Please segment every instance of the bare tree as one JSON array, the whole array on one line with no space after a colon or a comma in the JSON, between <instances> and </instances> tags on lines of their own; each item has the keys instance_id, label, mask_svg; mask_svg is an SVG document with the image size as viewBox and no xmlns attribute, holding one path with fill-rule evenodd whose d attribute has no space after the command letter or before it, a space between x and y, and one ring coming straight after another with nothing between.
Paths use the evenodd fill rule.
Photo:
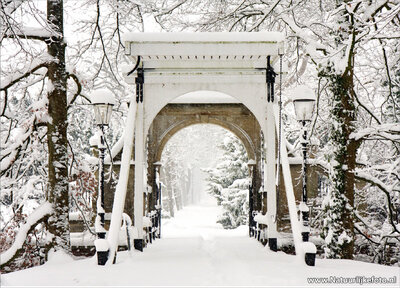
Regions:
<instances>
[{"instance_id":1,"label":"bare tree","mask_svg":"<svg viewBox=\"0 0 400 288\"><path fill-rule=\"evenodd\" d=\"M77 1L49 0L45 2L28 0L14 1L2 0L0 8L1 26L0 40L2 57L1 84L1 168L2 202L11 200L13 214L21 212L28 199L42 202L47 199L52 205L53 209L50 216L46 211L48 231L53 236L46 248L62 249L70 252L68 219L70 207L69 196L73 198L73 206L85 201L77 199L75 194L70 195L69 187L70 183L90 181L80 186L91 192L92 178L84 176L91 169L85 154L89 152L88 141L92 133L89 129L91 122L87 115L90 89L107 86L113 90L119 101L116 110L116 121L110 126L120 127L126 109L127 87L123 84L118 65L125 62L121 33L137 29L144 25L140 19L141 8L136 2L116 0L105 3L98 1ZM110 145L122 133L118 127L110 136ZM66 33L80 35L76 37L65 38ZM75 19L75 14L88 19ZM44 219L41 218L31 226L35 226ZM82 10L95 13L81 14ZM90 209L90 203L83 203Z\"/></svg>"},{"instance_id":2,"label":"bare tree","mask_svg":"<svg viewBox=\"0 0 400 288\"><path fill-rule=\"evenodd\" d=\"M21 72L11 74L6 81L2 81L1 90L4 96L4 104L1 115L7 119L9 99L7 99L9 91L12 87L26 82L28 78L39 78L34 80L46 82L47 86L46 98L42 98L46 104L39 108L47 110L47 116L40 119L33 115L30 126L23 135L23 139L14 143L7 143L2 155L2 174L11 173L12 166L24 153L32 137L34 131L40 126L46 125L48 157L47 172L47 198L53 207L52 215L47 223L49 231L54 236L48 248L60 249L69 251L69 224L68 220L69 202L68 175L67 130L67 75L65 61L65 46L63 22L63 0L57 1L47 1L47 11L46 18L39 18L43 28L31 28L12 15L20 8L34 10L34 4L27 1L2 1L1 7L3 28L1 39L2 45L12 37L15 45L19 46L20 52L31 54ZM30 45L32 50L39 46L40 55L26 51L25 47ZM38 77L35 73L43 67L47 70ZM15 119L10 119L10 127L12 127L12 120L19 121ZM21 7L26 5L30 8ZM25 43L30 41L34 43Z\"/></svg>"}]
</instances>

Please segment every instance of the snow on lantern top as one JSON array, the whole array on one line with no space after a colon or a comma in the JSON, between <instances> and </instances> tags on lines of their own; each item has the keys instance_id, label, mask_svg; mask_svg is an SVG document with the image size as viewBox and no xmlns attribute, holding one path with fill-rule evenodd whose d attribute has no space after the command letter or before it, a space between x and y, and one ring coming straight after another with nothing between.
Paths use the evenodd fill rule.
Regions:
<instances>
[{"instance_id":1,"label":"snow on lantern top","mask_svg":"<svg viewBox=\"0 0 400 288\"><path fill-rule=\"evenodd\" d=\"M92 105L93 104L106 104L115 105L115 97L114 99L113 94L110 90L106 89L97 89L92 92L90 97Z\"/></svg>"},{"instance_id":2,"label":"snow on lantern top","mask_svg":"<svg viewBox=\"0 0 400 288\"><path fill-rule=\"evenodd\" d=\"M304 85L300 85L295 88L292 93L292 101L293 101L296 114L296 117L298 121L309 121L311 120L314 109L314 105L316 98L314 92L308 87Z\"/></svg>"},{"instance_id":3,"label":"snow on lantern top","mask_svg":"<svg viewBox=\"0 0 400 288\"><path fill-rule=\"evenodd\" d=\"M97 89L99 90L94 90L91 94L91 101L94 108L95 118L95 120L96 124L101 126L104 125L108 125L111 116L112 110L112 108L115 104L115 100L111 91L107 89Z\"/></svg>"}]
</instances>

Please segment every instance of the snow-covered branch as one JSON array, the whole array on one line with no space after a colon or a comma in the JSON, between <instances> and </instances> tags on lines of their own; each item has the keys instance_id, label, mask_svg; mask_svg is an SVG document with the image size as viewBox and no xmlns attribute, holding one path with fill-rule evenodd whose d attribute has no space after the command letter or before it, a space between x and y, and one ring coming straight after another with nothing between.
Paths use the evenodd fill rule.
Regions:
<instances>
[{"instance_id":1,"label":"snow-covered branch","mask_svg":"<svg viewBox=\"0 0 400 288\"><path fill-rule=\"evenodd\" d=\"M89 98L83 95L82 94L82 84L81 84L77 75L70 73L69 72L68 76L73 79L77 87L77 90L70 101L69 100L68 107L69 107L74 103L76 99L80 96L82 97L90 103L91 101Z\"/></svg>"},{"instance_id":2,"label":"snow-covered branch","mask_svg":"<svg viewBox=\"0 0 400 288\"><path fill-rule=\"evenodd\" d=\"M365 173L361 171L356 171L355 174L356 178L367 182L377 187L386 195L387 203L387 208L389 212L389 219L388 219L393 228L393 231L400 233L396 223L394 222L395 214L393 205L392 201L391 192L393 191L392 188L385 184L384 182L377 178L367 173Z\"/></svg>"},{"instance_id":3,"label":"snow-covered branch","mask_svg":"<svg viewBox=\"0 0 400 288\"><path fill-rule=\"evenodd\" d=\"M18 254L22 248L24 244L28 234L35 228L35 226L44 221L46 217L47 217L53 212L52 206L49 202L45 202L30 215L27 219L25 224L21 225L17 235L13 244L9 249L4 252L0 254L0 265L2 266L8 263L14 259Z\"/></svg>"},{"instance_id":4,"label":"snow-covered branch","mask_svg":"<svg viewBox=\"0 0 400 288\"><path fill-rule=\"evenodd\" d=\"M176 3L175 3L169 7L161 9L160 10L157 14L153 15L156 17L164 16L165 15L170 14L176 9L183 5L188 0L181 0Z\"/></svg>"},{"instance_id":5,"label":"snow-covered branch","mask_svg":"<svg viewBox=\"0 0 400 288\"><path fill-rule=\"evenodd\" d=\"M19 157L21 153L22 150L24 150L30 141L31 134L33 130L36 123L36 119L34 119L33 122L25 132L18 136L18 139L13 143L6 148L1 150L0 159L0 175L3 176L11 167L14 163Z\"/></svg>"},{"instance_id":6,"label":"snow-covered branch","mask_svg":"<svg viewBox=\"0 0 400 288\"><path fill-rule=\"evenodd\" d=\"M383 124L358 130L358 131L351 134L350 137L355 140L366 139L373 137L383 139L394 141L400 141L400 124L396 123L386 123L388 124Z\"/></svg>"},{"instance_id":7,"label":"snow-covered branch","mask_svg":"<svg viewBox=\"0 0 400 288\"><path fill-rule=\"evenodd\" d=\"M10 15L16 11L23 3L27 1L28 0L6 0L0 2L0 6L3 13Z\"/></svg>"},{"instance_id":8,"label":"snow-covered branch","mask_svg":"<svg viewBox=\"0 0 400 288\"><path fill-rule=\"evenodd\" d=\"M48 63L49 63L54 60L47 53L43 53L43 54L33 59L32 62L28 63L19 71L17 71L13 73L1 80L0 89L0 91L4 91L8 89L23 79L31 75L38 70L42 68L47 68Z\"/></svg>"},{"instance_id":9,"label":"snow-covered branch","mask_svg":"<svg viewBox=\"0 0 400 288\"><path fill-rule=\"evenodd\" d=\"M18 29L16 32L14 29L8 29L4 35L2 35L2 38L20 38L24 39L37 40L46 41L50 39L51 37L57 35L49 31L45 30L47 29L32 27L23 27Z\"/></svg>"}]
</instances>

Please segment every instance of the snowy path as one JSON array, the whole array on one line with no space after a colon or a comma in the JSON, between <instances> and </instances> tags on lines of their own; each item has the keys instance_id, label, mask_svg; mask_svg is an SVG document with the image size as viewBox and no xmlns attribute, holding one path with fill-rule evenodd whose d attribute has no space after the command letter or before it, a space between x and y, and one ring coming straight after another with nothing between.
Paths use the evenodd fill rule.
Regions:
<instances>
[{"instance_id":1,"label":"snowy path","mask_svg":"<svg viewBox=\"0 0 400 288\"><path fill-rule=\"evenodd\" d=\"M316 267L309 267L302 263L297 263L297 258L280 252L276 253L271 252L255 240L247 237L247 227L241 227L235 230L223 230L220 225L215 223L216 218L219 212L218 208L212 205L186 207L177 213L175 219L163 221L163 238L148 246L143 253L134 251L118 253L118 259L117 264L110 267L100 267L95 264L97 259L73 260L64 255L54 255L53 259L43 266L2 276L2 285L33 285L41 287L48 286L136 286L271 286L287 285L307 286L307 277L353 277L358 276L397 277L397 285L385 285L384 287L398 287L399 275L399 267L388 267L352 261L330 260L317 260ZM372 287L382 287L380 284ZM352 285L343 285L348 288Z\"/></svg>"}]
</instances>

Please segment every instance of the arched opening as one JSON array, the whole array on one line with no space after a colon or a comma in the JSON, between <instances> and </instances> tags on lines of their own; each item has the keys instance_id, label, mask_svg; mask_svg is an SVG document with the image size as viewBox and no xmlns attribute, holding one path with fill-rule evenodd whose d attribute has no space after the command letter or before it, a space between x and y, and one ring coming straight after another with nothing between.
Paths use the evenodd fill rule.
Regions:
<instances>
[{"instance_id":1,"label":"arched opening","mask_svg":"<svg viewBox=\"0 0 400 288\"><path fill-rule=\"evenodd\" d=\"M205 105L229 105L240 104L244 106L253 117L257 120L259 127L265 135L266 134L265 117L265 107L261 105L256 105L252 98L257 99L264 98L265 94L260 94L261 90L257 89L257 85L250 86L245 92L240 86L232 85L212 85L209 83L191 83L189 84L181 84L178 86L174 85L169 87L170 84L161 84L163 85L153 87L152 93L164 95L163 97L154 102L154 99L150 99L146 105L145 122L145 131L148 131L156 118L168 105L186 105L190 104ZM248 97L247 95L252 95L252 97Z\"/></svg>"},{"instance_id":2,"label":"arched opening","mask_svg":"<svg viewBox=\"0 0 400 288\"><path fill-rule=\"evenodd\" d=\"M167 128L165 128L158 142L156 161L160 161L162 151L168 140L178 131L190 125L204 123L216 124L225 128L237 136L243 143L246 149L250 159L255 159L256 144L248 132L249 128L255 131L256 135L262 133L260 123L257 118L249 108L235 97L225 93L214 90L196 90L179 95L176 95L165 105L160 109L152 121L149 130L151 130L151 126L155 123L158 117L163 117L163 112L174 105L173 117L178 118L181 116L179 121L172 119L173 124L166 122ZM234 109L240 111L234 111L241 116L241 119L233 119L230 114ZM244 127L243 122L247 122L245 118L251 118L252 122L248 125L253 127ZM214 117L219 114L222 117Z\"/></svg>"},{"instance_id":3,"label":"arched opening","mask_svg":"<svg viewBox=\"0 0 400 288\"><path fill-rule=\"evenodd\" d=\"M161 154L161 163L162 201L161 201L164 220L163 237L175 237L183 233L182 228L189 234L201 229L205 233L209 232L205 227L215 230L225 228L231 229L238 228L247 232L247 228L239 227L248 225L249 217L249 174L248 165L249 156L241 140L234 134L221 125L209 124L192 124L174 133L163 147Z\"/></svg>"},{"instance_id":4,"label":"arched opening","mask_svg":"<svg viewBox=\"0 0 400 288\"><path fill-rule=\"evenodd\" d=\"M246 189L246 196L250 195L247 210L254 212L264 212L264 196L261 186L263 185L262 142L261 138L262 130L259 122L255 115L243 104L235 98L220 92L203 90L183 94L176 98L170 103L164 106L154 118L149 128L147 137L148 185L152 186L154 191L160 190L156 182L157 172L161 170L154 163L163 163L162 155L171 140L173 144L174 136L188 128L189 130L207 124L207 127L217 127L234 135L243 148L243 152L246 156L245 165L246 175L241 178L248 178L249 169L246 162L251 159L253 164L252 169L252 180L251 193L249 193L249 184L244 181L236 183L237 187L230 187L238 193ZM153 211L159 207L161 200L158 193L147 194L146 211ZM247 213L246 219L249 226L254 227L253 213ZM174 192L170 191L170 202L177 201L179 209L182 201L174 199L175 187ZM228 228L238 227L237 223L228 223L237 221L232 219L224 225ZM174 146L187 146L188 142L184 140ZM171 208L168 212L164 208L164 216L169 215L175 211ZM232 185L233 181L222 187L220 192ZM214 136L204 136L206 140L215 140ZM189 148L189 151L197 151L202 149ZM231 195L224 191L226 200ZM183 171L178 179L182 180ZM208 151L216 150L211 147ZM247 205L242 201L243 206ZM214 160L219 158L214 156Z\"/></svg>"},{"instance_id":5,"label":"arched opening","mask_svg":"<svg viewBox=\"0 0 400 288\"><path fill-rule=\"evenodd\" d=\"M186 127L197 124L202 124L207 123L219 126L224 128L232 133L241 140L243 144L250 159L255 159L255 146L252 140L248 134L238 125L232 122L227 122L223 120L215 118L200 118L195 117L182 120L177 122L172 125L163 133L162 138L159 144L157 156L156 157L157 161L161 161L162 152L165 146L172 137L178 132Z\"/></svg>"}]
</instances>

